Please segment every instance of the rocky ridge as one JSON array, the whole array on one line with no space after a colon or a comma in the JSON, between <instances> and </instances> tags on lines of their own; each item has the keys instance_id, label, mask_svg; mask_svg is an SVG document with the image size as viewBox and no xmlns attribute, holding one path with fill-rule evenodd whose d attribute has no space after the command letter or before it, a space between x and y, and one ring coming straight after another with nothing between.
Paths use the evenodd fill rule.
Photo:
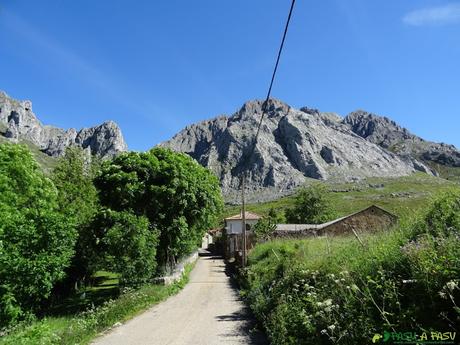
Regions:
<instances>
[{"instance_id":1,"label":"rocky ridge","mask_svg":"<svg viewBox=\"0 0 460 345\"><path fill-rule=\"evenodd\" d=\"M26 141L36 146L43 152L51 156L56 157L63 155L67 147L72 146L77 146L87 150L96 155L103 157L110 157L127 150L127 147L120 129L116 123L112 121L108 121L94 127L77 130L72 128L67 130L51 126L43 125L37 118L32 109L32 101L17 101L10 97L5 93L0 91L0 135L14 142Z\"/></svg>"},{"instance_id":2,"label":"rocky ridge","mask_svg":"<svg viewBox=\"0 0 460 345\"><path fill-rule=\"evenodd\" d=\"M460 167L460 153L455 146L442 143L437 143L425 140L411 133L405 128L401 127L392 120L386 117L379 116L362 110L358 110L349 114L344 118L343 122L349 126L353 132L369 141L374 143L403 157L415 157L420 160L455 167Z\"/></svg>"},{"instance_id":3,"label":"rocky ridge","mask_svg":"<svg viewBox=\"0 0 460 345\"><path fill-rule=\"evenodd\" d=\"M253 200L265 200L292 192L292 190L310 179L348 181L358 180L367 177L395 177L408 175L416 171L422 171L429 174L435 174L424 162L410 155L400 155L364 137L352 123L352 116L344 119L334 113L325 113L315 109L307 108L295 109L278 100L269 100L267 115L264 120L254 154L249 161L241 159L250 148L262 111L262 101L252 101L245 103L241 109L230 117L222 116L186 127L169 141L159 144L172 149L189 154L204 166L208 167L216 173L220 180L223 192L228 200L238 199L241 172L248 171L247 188L252 192Z\"/></svg>"}]
</instances>

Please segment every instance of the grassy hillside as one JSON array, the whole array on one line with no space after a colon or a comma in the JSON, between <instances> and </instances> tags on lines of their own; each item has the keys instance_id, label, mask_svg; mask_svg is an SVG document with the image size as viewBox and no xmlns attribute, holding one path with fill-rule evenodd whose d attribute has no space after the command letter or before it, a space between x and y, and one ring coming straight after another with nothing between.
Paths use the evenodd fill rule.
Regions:
<instances>
[{"instance_id":1,"label":"grassy hillside","mask_svg":"<svg viewBox=\"0 0 460 345\"><path fill-rule=\"evenodd\" d=\"M31 143L26 141L22 141L21 144L28 146L34 157L46 174L50 174L52 170L53 170L57 163L57 159L46 154L41 151L40 150L37 146ZM9 140L0 135L0 144L11 142ZM1 130L0 128L0 132L1 134Z\"/></svg>"},{"instance_id":2,"label":"grassy hillside","mask_svg":"<svg viewBox=\"0 0 460 345\"><path fill-rule=\"evenodd\" d=\"M440 198L417 217L391 231L362 236L363 244L359 243L354 237L314 238L299 240L277 240L259 244L250 252L248 266L241 274L243 295L273 344L293 345L304 344L312 345L341 344L349 345L370 344L375 335L396 334L409 331L419 334L412 339L414 344L425 331L431 337L431 331L451 331L449 341L455 338L457 344L460 321L460 310L458 306L460 299L459 277L460 269L460 191Z\"/></svg>"},{"instance_id":3,"label":"grassy hillside","mask_svg":"<svg viewBox=\"0 0 460 345\"><path fill-rule=\"evenodd\" d=\"M440 192L452 189L460 188L460 184L456 182L434 177L421 173L417 173L410 176L395 178L370 178L360 182L339 184L325 182L331 192L334 207L340 217L357 211L373 204L380 206L402 217L412 213L427 205L432 196ZM261 214L267 214L270 208L274 208L277 212L281 212L285 209L293 204L294 196L287 196L274 201L256 204L251 204L247 205L247 210ZM240 212L240 206L228 206L225 210L225 217Z\"/></svg>"},{"instance_id":4,"label":"grassy hillside","mask_svg":"<svg viewBox=\"0 0 460 345\"><path fill-rule=\"evenodd\" d=\"M460 182L460 167L451 167L432 163L434 164L430 164L432 168L436 170L441 177L445 179L457 182Z\"/></svg>"}]
</instances>

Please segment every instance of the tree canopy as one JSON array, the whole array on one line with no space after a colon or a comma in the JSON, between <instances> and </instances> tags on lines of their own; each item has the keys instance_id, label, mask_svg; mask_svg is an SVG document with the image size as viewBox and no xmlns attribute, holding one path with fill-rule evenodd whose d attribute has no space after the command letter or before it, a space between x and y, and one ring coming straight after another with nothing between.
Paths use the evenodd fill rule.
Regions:
<instances>
[{"instance_id":1,"label":"tree canopy","mask_svg":"<svg viewBox=\"0 0 460 345\"><path fill-rule=\"evenodd\" d=\"M75 229L59 211L57 191L51 180L46 178L29 151L25 146L10 144L2 144L0 148L0 303L0 323L4 324L13 321L21 316L23 312L35 309L49 296L54 283L64 277L64 270L69 264L74 252L74 245L77 234Z\"/></svg>"},{"instance_id":2,"label":"tree canopy","mask_svg":"<svg viewBox=\"0 0 460 345\"><path fill-rule=\"evenodd\" d=\"M301 224L319 224L333 219L335 215L327 188L321 184L317 183L310 186L302 187L296 194L293 207L286 209L286 215L287 222Z\"/></svg>"},{"instance_id":3,"label":"tree canopy","mask_svg":"<svg viewBox=\"0 0 460 345\"><path fill-rule=\"evenodd\" d=\"M156 257L156 253L158 242L158 231L151 229L148 220L145 216L137 216L126 211L120 212L114 211L107 209L103 209L97 216L93 224L93 228L98 230L102 237L97 241L99 250L105 254L102 258L98 258L103 261L104 268L116 273L120 274L120 284L126 286L135 286L149 281L154 275L157 266Z\"/></svg>"},{"instance_id":4,"label":"tree canopy","mask_svg":"<svg viewBox=\"0 0 460 345\"><path fill-rule=\"evenodd\" d=\"M68 222L73 224L77 231L77 238L75 246L75 254L72 259L71 264L66 271L66 279L56 287L56 292L60 295L65 295L71 292L72 288L82 284L85 279L88 279L97 267L94 261L94 244L89 241L90 238L94 238L92 224L93 219L99 210L99 204L97 191L93 183L93 178L98 166L96 158L89 155L83 149L76 147L70 147L66 149L64 156L60 158L57 165L53 171L51 178L58 191L58 202L60 207L60 211L66 218Z\"/></svg>"},{"instance_id":5,"label":"tree canopy","mask_svg":"<svg viewBox=\"0 0 460 345\"><path fill-rule=\"evenodd\" d=\"M205 231L213 225L223 206L223 202L217 178L208 170L199 165L195 160L185 154L177 153L165 148L156 148L144 153L131 152L122 154L103 164L101 171L95 181L103 205L117 211L128 211L139 216L144 216L148 218L152 229L158 229L160 233L157 257L160 264L170 263L179 257L188 253L199 243Z\"/></svg>"}]
</instances>

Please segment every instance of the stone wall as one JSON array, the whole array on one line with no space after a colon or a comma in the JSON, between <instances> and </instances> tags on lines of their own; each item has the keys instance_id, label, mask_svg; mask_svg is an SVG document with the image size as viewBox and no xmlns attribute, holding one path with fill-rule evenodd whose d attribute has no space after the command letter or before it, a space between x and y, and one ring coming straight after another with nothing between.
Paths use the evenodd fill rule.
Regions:
<instances>
[{"instance_id":1,"label":"stone wall","mask_svg":"<svg viewBox=\"0 0 460 345\"><path fill-rule=\"evenodd\" d=\"M336 220L328 223L315 225L308 225L306 229L298 230L290 230L274 231L272 238L302 238L328 235L331 236L353 234L352 228L359 234L368 233L373 233L390 228L396 224L397 220L396 216L376 206L371 206L363 210L345 217Z\"/></svg>"},{"instance_id":2,"label":"stone wall","mask_svg":"<svg viewBox=\"0 0 460 345\"><path fill-rule=\"evenodd\" d=\"M325 227L320 230L319 235L324 235L326 234L332 236L346 234L353 234L352 229L354 229L358 234L369 233L374 233L391 227L397 223L397 217L375 206L372 206L366 209Z\"/></svg>"},{"instance_id":3,"label":"stone wall","mask_svg":"<svg viewBox=\"0 0 460 345\"><path fill-rule=\"evenodd\" d=\"M195 262L198 258L198 251L196 251L189 256L184 259L179 263L177 264L175 269L174 270L171 274L167 276L159 277L154 278L153 282L156 284L170 285L180 280L182 277L185 271L185 267L187 264Z\"/></svg>"}]
</instances>

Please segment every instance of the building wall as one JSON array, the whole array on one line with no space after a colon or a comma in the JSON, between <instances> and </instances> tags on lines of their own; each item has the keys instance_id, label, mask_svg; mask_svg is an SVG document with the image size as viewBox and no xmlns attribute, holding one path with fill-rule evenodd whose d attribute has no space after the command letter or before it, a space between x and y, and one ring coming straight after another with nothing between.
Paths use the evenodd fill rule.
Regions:
<instances>
[{"instance_id":1,"label":"building wall","mask_svg":"<svg viewBox=\"0 0 460 345\"><path fill-rule=\"evenodd\" d=\"M226 236L226 243L224 251L225 258L228 259L234 258L237 259L239 254L242 250L243 246L243 234L231 234ZM246 246L248 252L255 246L256 242L255 236L252 232L248 232L246 239Z\"/></svg>"},{"instance_id":2,"label":"building wall","mask_svg":"<svg viewBox=\"0 0 460 345\"><path fill-rule=\"evenodd\" d=\"M374 233L391 227L397 222L397 218L377 207L371 207L348 217L338 222L325 227L319 232L319 235L325 235L326 233L331 236L345 234L352 234L352 228L359 234L362 233Z\"/></svg>"},{"instance_id":3,"label":"building wall","mask_svg":"<svg viewBox=\"0 0 460 345\"><path fill-rule=\"evenodd\" d=\"M295 230L287 231L283 230L274 232L273 237L276 238L299 238L321 236L327 235L331 236L349 234L353 234L352 228L359 234L366 233L374 233L392 227L397 221L397 217L377 207L372 206L368 208L330 225L324 226L319 224L317 229L313 227L303 230Z\"/></svg>"},{"instance_id":4,"label":"building wall","mask_svg":"<svg viewBox=\"0 0 460 345\"><path fill-rule=\"evenodd\" d=\"M242 221L240 220L226 220L226 230L227 234L241 234L242 232ZM246 224L249 224L251 228L256 224L258 220L246 220Z\"/></svg>"},{"instance_id":5,"label":"building wall","mask_svg":"<svg viewBox=\"0 0 460 345\"><path fill-rule=\"evenodd\" d=\"M213 243L213 236L211 234L207 233L203 236L202 241L202 243L201 248L206 249L210 246L209 245Z\"/></svg>"},{"instance_id":6,"label":"building wall","mask_svg":"<svg viewBox=\"0 0 460 345\"><path fill-rule=\"evenodd\" d=\"M313 237L318 236L318 231L316 230L312 230L308 229L310 230L296 230L290 231L278 230L273 232L272 237L275 238L287 238L291 239L298 238Z\"/></svg>"}]
</instances>

